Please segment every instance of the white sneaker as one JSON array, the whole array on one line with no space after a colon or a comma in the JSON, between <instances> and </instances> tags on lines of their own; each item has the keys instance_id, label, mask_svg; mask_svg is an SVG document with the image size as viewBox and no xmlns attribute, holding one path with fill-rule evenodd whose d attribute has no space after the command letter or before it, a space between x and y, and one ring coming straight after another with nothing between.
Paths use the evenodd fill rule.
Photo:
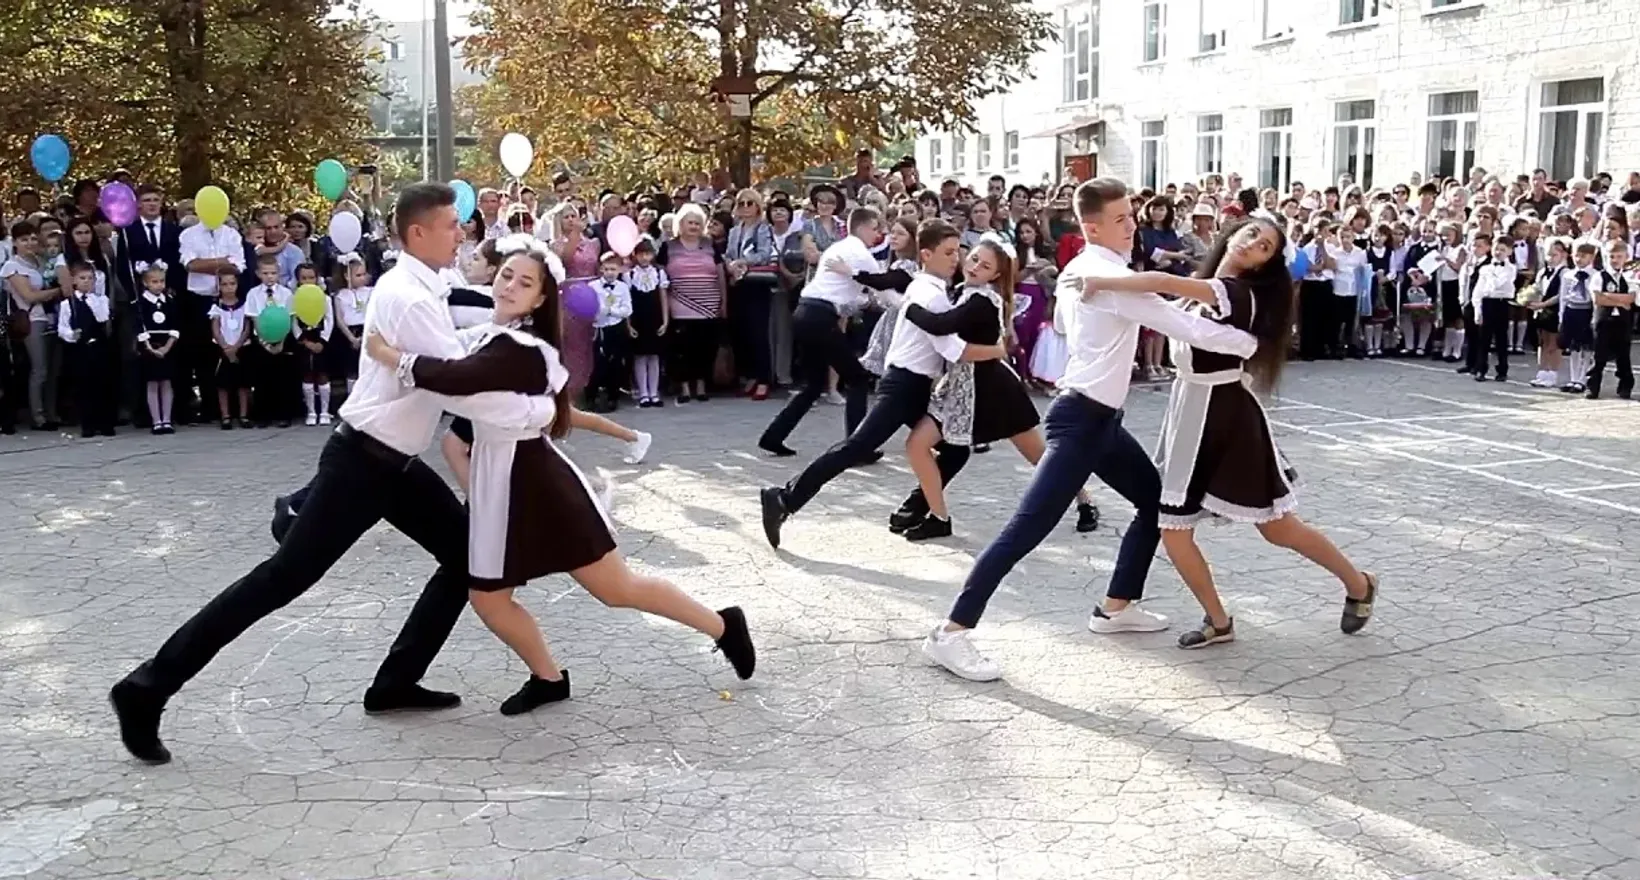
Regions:
<instances>
[{"instance_id":1,"label":"white sneaker","mask_svg":"<svg viewBox=\"0 0 1640 880\"><path fill-rule=\"evenodd\" d=\"M1542 388L1555 387L1555 379L1554 374L1544 371L1539 371L1534 378L1529 384L1533 387Z\"/></svg>"},{"instance_id":2,"label":"white sneaker","mask_svg":"<svg viewBox=\"0 0 1640 880\"><path fill-rule=\"evenodd\" d=\"M306 416L305 423L308 426L315 426L319 423L315 413L310 413Z\"/></svg>"},{"instance_id":3,"label":"white sneaker","mask_svg":"<svg viewBox=\"0 0 1640 880\"><path fill-rule=\"evenodd\" d=\"M983 656L971 640L969 630L945 631L943 622L935 627L923 644L923 652L930 660L963 679L979 682L993 681L1001 677L1001 669L995 662Z\"/></svg>"},{"instance_id":4,"label":"white sneaker","mask_svg":"<svg viewBox=\"0 0 1640 880\"><path fill-rule=\"evenodd\" d=\"M332 424L332 416L327 412L318 414L318 425L323 426L328 426Z\"/></svg>"},{"instance_id":5,"label":"white sneaker","mask_svg":"<svg viewBox=\"0 0 1640 880\"><path fill-rule=\"evenodd\" d=\"M642 462L650 448L653 439L650 433L638 431L635 440L626 445L627 452L623 460L629 464L637 464Z\"/></svg>"},{"instance_id":6,"label":"white sneaker","mask_svg":"<svg viewBox=\"0 0 1640 880\"><path fill-rule=\"evenodd\" d=\"M1167 629L1169 625L1167 618L1163 615L1148 611L1135 602L1130 604L1115 614L1107 614L1102 607L1096 607L1088 622L1089 631L1101 634L1110 634L1128 632L1159 632Z\"/></svg>"},{"instance_id":7,"label":"white sneaker","mask_svg":"<svg viewBox=\"0 0 1640 880\"><path fill-rule=\"evenodd\" d=\"M836 391L828 391L824 398L825 402L831 405L842 405L846 404L846 398L840 393Z\"/></svg>"}]
</instances>

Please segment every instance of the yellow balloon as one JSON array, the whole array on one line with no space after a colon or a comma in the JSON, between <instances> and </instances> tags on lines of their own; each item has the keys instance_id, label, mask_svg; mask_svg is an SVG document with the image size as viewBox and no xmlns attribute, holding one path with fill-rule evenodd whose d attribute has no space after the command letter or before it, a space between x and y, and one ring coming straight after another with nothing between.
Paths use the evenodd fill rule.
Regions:
<instances>
[{"instance_id":1,"label":"yellow balloon","mask_svg":"<svg viewBox=\"0 0 1640 880\"><path fill-rule=\"evenodd\" d=\"M291 310L304 324L310 327L318 326L322 321L326 311L327 300L323 290L316 285L304 284L295 289Z\"/></svg>"},{"instance_id":2,"label":"yellow balloon","mask_svg":"<svg viewBox=\"0 0 1640 880\"><path fill-rule=\"evenodd\" d=\"M230 211L230 204L227 194L218 187L212 185L201 188L195 196L194 210L201 222L209 229L215 230L226 222Z\"/></svg>"}]
</instances>

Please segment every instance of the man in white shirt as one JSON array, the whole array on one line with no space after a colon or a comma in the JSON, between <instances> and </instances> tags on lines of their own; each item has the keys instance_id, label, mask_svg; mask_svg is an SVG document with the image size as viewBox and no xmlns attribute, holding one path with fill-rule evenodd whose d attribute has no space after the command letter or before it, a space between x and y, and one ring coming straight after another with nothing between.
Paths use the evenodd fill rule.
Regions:
<instances>
[{"instance_id":1,"label":"man in white shirt","mask_svg":"<svg viewBox=\"0 0 1640 880\"><path fill-rule=\"evenodd\" d=\"M980 653L968 637L1004 576L1048 535L1066 512L1089 477L1096 475L1137 509L1119 551L1104 605L1095 609L1088 628L1097 633L1165 630L1166 620L1137 606L1161 535L1157 521L1162 481L1148 453L1121 425L1141 325L1206 350L1251 357L1258 341L1247 333L1179 308L1156 295L1105 292L1079 297L1085 277L1126 277L1135 227L1125 184L1113 178L1099 178L1077 187L1076 209L1088 247L1060 273L1055 319L1065 330L1070 353L1057 396L1044 419L1047 447L1011 520L977 559L945 623L930 634L924 652L953 673L971 680L993 680L1001 675L1000 667Z\"/></svg>"},{"instance_id":2,"label":"man in white shirt","mask_svg":"<svg viewBox=\"0 0 1640 880\"><path fill-rule=\"evenodd\" d=\"M457 399L403 386L394 370L362 358L359 379L339 414L343 422L325 444L306 504L277 552L216 597L169 638L156 655L114 686L109 696L119 719L123 744L136 758L155 765L169 761L171 755L159 738L159 721L166 702L234 639L257 622L297 598L320 579L368 530L384 519L430 552L440 562L363 699L366 713L442 709L460 704L459 696L430 690L418 684L461 614L467 598L467 516L448 484L417 456L431 444L444 410L514 430L539 430L551 423L552 400L495 391ZM408 186L397 199L396 221L406 248L396 267L378 281L367 309L365 332L380 332L390 344L408 353L452 359L465 356L443 298L448 290L432 267L451 263L462 234L454 211L455 192L441 183Z\"/></svg>"},{"instance_id":3,"label":"man in white shirt","mask_svg":"<svg viewBox=\"0 0 1640 880\"><path fill-rule=\"evenodd\" d=\"M878 395L870 411L848 437L822 454L783 487L765 487L760 494L763 529L771 546L779 548L781 524L810 501L829 482L850 467L867 460L903 426L912 427L926 415L934 384L943 374L947 363L1001 359L1008 353L1001 345L980 346L969 344L954 335L934 337L902 317L896 322L886 358L886 369L877 386ZM958 268L960 232L944 221L929 221L919 230L918 247L923 267L906 291L906 305L915 304L937 314L953 307L946 293L948 280ZM967 448L943 447L939 460L942 480L948 482L967 460Z\"/></svg>"},{"instance_id":4,"label":"man in white shirt","mask_svg":"<svg viewBox=\"0 0 1640 880\"><path fill-rule=\"evenodd\" d=\"M199 390L197 406L192 415L198 423L218 421L215 373L221 352L211 341L208 312L215 303L218 269L230 266L243 273L246 267L244 243L239 233L225 223L212 231L201 222L180 231L178 238L179 263L186 271L187 296L182 298L181 308L190 320L183 329L187 370L181 378L185 382L190 371Z\"/></svg>"},{"instance_id":5,"label":"man in white shirt","mask_svg":"<svg viewBox=\"0 0 1640 880\"><path fill-rule=\"evenodd\" d=\"M853 276L860 272L876 272L880 266L871 252L883 239L882 217L873 207L854 208L849 217L849 234L823 251L815 277L803 289L793 317L793 338L804 373L803 386L764 430L758 447L780 458L797 454L785 444L793 430L826 390L830 371L835 370L847 394L845 417L846 434L852 435L866 415L871 376L859 361L843 329L843 320L863 308L870 298Z\"/></svg>"}]
</instances>

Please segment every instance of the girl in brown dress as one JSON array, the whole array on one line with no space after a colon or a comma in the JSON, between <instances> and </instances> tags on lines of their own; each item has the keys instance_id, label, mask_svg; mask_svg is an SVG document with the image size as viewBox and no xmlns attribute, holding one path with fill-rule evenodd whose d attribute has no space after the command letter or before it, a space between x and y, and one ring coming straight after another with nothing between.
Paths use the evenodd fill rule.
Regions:
<instances>
[{"instance_id":1,"label":"girl in brown dress","mask_svg":"<svg viewBox=\"0 0 1640 880\"><path fill-rule=\"evenodd\" d=\"M556 664L532 615L512 598L515 589L533 579L565 571L607 606L635 608L682 623L712 637L743 680L755 670L755 653L741 609L732 606L714 613L664 579L638 575L627 568L615 545L612 526L588 480L556 444L570 428L569 374L558 357L560 334L558 283L546 252L532 248L508 256L494 286L495 323L459 332L470 354L457 361L403 354L372 333L365 346L372 359L395 368L404 384L455 397L495 391L555 397L557 408L548 431L512 432L493 425L474 423L471 465L468 475L470 600L479 617L530 667L531 678L500 707L503 714L518 714L569 697L569 675Z\"/></svg>"},{"instance_id":2,"label":"girl in brown dress","mask_svg":"<svg viewBox=\"0 0 1640 880\"><path fill-rule=\"evenodd\" d=\"M1206 611L1201 629L1182 634L1178 644L1187 649L1234 640L1234 626L1216 591L1209 566L1193 538L1196 524L1215 517L1254 524L1269 543L1292 549L1333 573L1345 585L1346 597L1340 625L1342 632L1355 633L1367 623L1377 591L1377 578L1357 569L1324 534L1297 518L1292 485L1294 476L1274 443L1265 414L1254 391L1267 392L1274 388L1284 362L1292 323L1292 282L1284 261L1285 238L1276 224L1256 218L1224 230L1193 279L1148 271L1121 278L1090 278L1085 282L1084 295L1100 291L1152 291L1193 300L1191 308L1257 336L1260 348L1248 362L1173 342L1177 368L1157 456L1163 486L1160 507L1163 544L1176 569Z\"/></svg>"}]
</instances>

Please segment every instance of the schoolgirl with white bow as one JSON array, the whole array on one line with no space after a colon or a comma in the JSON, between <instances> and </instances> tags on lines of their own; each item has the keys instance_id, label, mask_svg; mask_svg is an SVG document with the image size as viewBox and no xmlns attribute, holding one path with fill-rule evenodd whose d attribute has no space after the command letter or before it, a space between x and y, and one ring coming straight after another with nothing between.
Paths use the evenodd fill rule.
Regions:
<instances>
[{"instance_id":1,"label":"schoolgirl with white bow","mask_svg":"<svg viewBox=\"0 0 1640 880\"><path fill-rule=\"evenodd\" d=\"M334 307L334 335L340 334L341 340L333 339L329 349L332 353L332 375L345 377L348 392L352 391L358 375L359 357L364 336L363 331L366 308L373 289L370 274L363 258L357 253L349 252L338 257L333 299Z\"/></svg>"},{"instance_id":2,"label":"schoolgirl with white bow","mask_svg":"<svg viewBox=\"0 0 1640 880\"><path fill-rule=\"evenodd\" d=\"M171 420L173 400L174 356L180 337L180 316L171 293L166 287L166 274L168 267L163 261L156 260L150 263L138 263L136 267L143 290L137 300L138 331L136 339L139 372L145 384L152 435L167 435L175 433Z\"/></svg>"}]
</instances>

